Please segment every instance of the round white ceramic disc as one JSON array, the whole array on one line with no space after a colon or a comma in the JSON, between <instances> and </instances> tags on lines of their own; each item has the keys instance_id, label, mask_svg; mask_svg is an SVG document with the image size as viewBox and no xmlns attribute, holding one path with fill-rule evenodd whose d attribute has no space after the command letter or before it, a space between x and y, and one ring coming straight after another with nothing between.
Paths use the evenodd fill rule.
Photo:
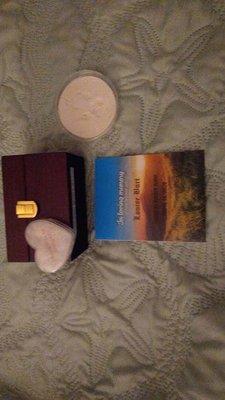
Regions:
<instances>
[{"instance_id":1,"label":"round white ceramic disc","mask_svg":"<svg viewBox=\"0 0 225 400\"><path fill-rule=\"evenodd\" d=\"M67 131L83 139L92 139L106 133L111 127L116 118L117 112L117 98L115 92L101 74L90 74L90 72L82 72L69 82L59 96L58 105L58 113L60 121Z\"/></svg>"}]
</instances>

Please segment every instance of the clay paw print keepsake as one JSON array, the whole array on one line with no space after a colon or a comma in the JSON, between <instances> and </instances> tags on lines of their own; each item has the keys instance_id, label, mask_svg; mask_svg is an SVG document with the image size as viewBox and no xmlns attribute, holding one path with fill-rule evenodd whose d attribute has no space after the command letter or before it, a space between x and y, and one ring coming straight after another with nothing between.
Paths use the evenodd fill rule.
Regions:
<instances>
[{"instance_id":1,"label":"clay paw print keepsake","mask_svg":"<svg viewBox=\"0 0 225 400\"><path fill-rule=\"evenodd\" d=\"M75 233L72 229L65 225L54 220L50 219L40 219L31 222L27 227L25 231L25 237L27 242L34 251L34 259L38 266L41 270L47 273L53 273L63 267L69 259L71 255L74 246L75 240Z\"/></svg>"}]
</instances>

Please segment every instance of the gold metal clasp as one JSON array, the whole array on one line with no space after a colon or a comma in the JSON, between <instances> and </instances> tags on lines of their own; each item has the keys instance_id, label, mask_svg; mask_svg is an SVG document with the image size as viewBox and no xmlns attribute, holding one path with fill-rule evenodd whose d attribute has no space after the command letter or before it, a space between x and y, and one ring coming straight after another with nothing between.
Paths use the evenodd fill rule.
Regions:
<instances>
[{"instance_id":1,"label":"gold metal clasp","mask_svg":"<svg viewBox=\"0 0 225 400\"><path fill-rule=\"evenodd\" d=\"M33 201L17 201L16 208L16 214L18 218L35 218L37 214L38 210L37 204Z\"/></svg>"}]
</instances>

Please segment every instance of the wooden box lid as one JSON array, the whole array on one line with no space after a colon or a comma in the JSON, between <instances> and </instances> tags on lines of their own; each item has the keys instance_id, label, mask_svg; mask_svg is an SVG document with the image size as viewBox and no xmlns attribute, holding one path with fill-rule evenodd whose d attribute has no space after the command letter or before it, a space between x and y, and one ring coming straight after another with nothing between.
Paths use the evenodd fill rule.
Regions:
<instances>
[{"instance_id":1,"label":"wooden box lid","mask_svg":"<svg viewBox=\"0 0 225 400\"><path fill-rule=\"evenodd\" d=\"M73 253L73 258L77 256L86 249L88 244L87 233L86 203L85 192L85 176L84 163L83 158L63 152L57 152L53 153L45 153L22 155L8 156L2 157L3 185L7 247L8 261L15 262L33 261L33 251L27 244L24 235L25 228L32 219L26 219L18 218L16 214L16 205L18 201L25 200L31 200L36 202L38 207L38 212L35 219L48 218L53 218L77 230L77 237Z\"/></svg>"}]
</instances>

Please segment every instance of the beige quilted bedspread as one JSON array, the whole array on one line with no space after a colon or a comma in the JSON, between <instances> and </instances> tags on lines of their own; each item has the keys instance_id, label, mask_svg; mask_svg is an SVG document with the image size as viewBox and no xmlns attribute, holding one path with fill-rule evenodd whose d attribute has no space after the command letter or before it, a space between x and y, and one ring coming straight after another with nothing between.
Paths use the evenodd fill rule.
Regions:
<instances>
[{"instance_id":1,"label":"beige quilted bedspread","mask_svg":"<svg viewBox=\"0 0 225 400\"><path fill-rule=\"evenodd\" d=\"M2 264L0 268L0 400L65 400L225 400L225 135L225 1L219 0L0 0L0 155L45 151L65 150L82 155L86 158L90 238L93 227L93 161L97 155L115 155L189 149L205 149L207 181L207 242L186 244L179 243L106 243L92 241L89 250L65 269L52 276L41 273L34 264L11 264L6 262L4 221L1 184L0 217L0 253ZM84 145L62 130L58 123L55 107L57 97L65 80L79 69L97 70L112 80L119 94L120 114L114 129L101 139Z\"/></svg>"}]
</instances>

